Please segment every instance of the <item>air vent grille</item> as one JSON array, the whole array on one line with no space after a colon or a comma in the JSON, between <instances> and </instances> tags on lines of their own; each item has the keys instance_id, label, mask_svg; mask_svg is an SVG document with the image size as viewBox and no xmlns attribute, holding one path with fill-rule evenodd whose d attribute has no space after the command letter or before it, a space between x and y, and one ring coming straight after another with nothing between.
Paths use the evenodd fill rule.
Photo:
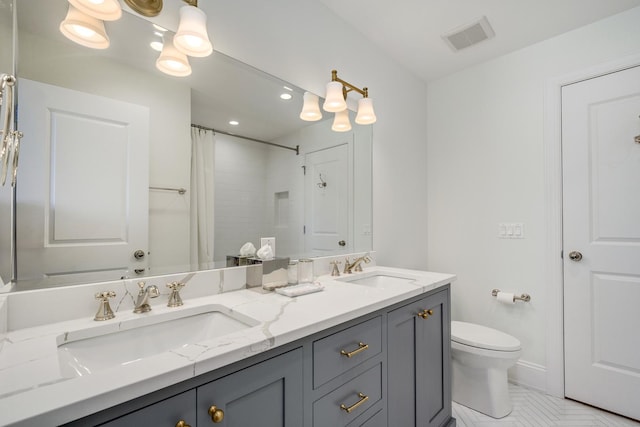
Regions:
<instances>
[{"instance_id":1,"label":"air vent grille","mask_svg":"<svg viewBox=\"0 0 640 427\"><path fill-rule=\"evenodd\" d=\"M489 23L486 17L483 17L473 22L455 29L448 33L442 36L446 43L450 46L453 51L458 51L494 37L495 33Z\"/></svg>"}]
</instances>

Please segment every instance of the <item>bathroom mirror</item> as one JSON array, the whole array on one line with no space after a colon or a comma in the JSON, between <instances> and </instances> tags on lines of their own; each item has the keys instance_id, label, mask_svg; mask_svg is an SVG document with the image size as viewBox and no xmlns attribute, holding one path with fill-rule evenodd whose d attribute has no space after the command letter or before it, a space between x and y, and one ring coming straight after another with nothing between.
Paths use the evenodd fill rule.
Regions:
<instances>
[{"instance_id":1,"label":"bathroom mirror","mask_svg":"<svg viewBox=\"0 0 640 427\"><path fill-rule=\"evenodd\" d=\"M261 237L276 237L276 256L301 257L370 250L372 241L371 218L371 126L353 125L352 132L338 133L330 131L331 118L327 112L321 122L304 122L298 118L304 90L217 52L207 58L190 58L192 75L181 78L168 76L155 69L158 54L148 44L162 40L150 22L126 11L120 20L106 23L111 45L105 50L86 49L65 38L58 29L67 12L67 0L21 0L18 4L18 70L21 114L17 125L24 132L17 188L18 290L57 285L140 277L224 266L228 255L236 255L246 241L259 248ZM213 150L193 148L192 132L213 135ZM192 163L194 150L210 161L197 179ZM111 131L125 135L125 145L113 143ZM214 133L191 127L191 123L219 131ZM134 209L143 210L144 218L131 216ZM281 94L292 96L284 101Z\"/></svg>"}]
</instances>

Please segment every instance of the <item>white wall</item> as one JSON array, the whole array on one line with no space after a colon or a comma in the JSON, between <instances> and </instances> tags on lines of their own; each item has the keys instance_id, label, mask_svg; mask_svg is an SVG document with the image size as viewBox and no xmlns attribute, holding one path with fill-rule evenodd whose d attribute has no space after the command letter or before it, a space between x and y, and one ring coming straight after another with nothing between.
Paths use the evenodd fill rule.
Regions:
<instances>
[{"instance_id":1,"label":"white wall","mask_svg":"<svg viewBox=\"0 0 640 427\"><path fill-rule=\"evenodd\" d=\"M453 287L453 318L483 324L501 329L519 338L523 346L522 360L538 369L535 376L527 379L543 389L546 347L547 301L544 271L545 253L545 205L543 138L545 108L544 97L546 86L552 79L638 52L640 45L640 7L435 81L428 85L428 162L428 198L429 269L457 273L459 278ZM530 293L533 301L512 306L498 305L490 295L492 288ZM499 222L521 222L525 224L525 240L497 239Z\"/></svg>"},{"instance_id":2,"label":"white wall","mask_svg":"<svg viewBox=\"0 0 640 427\"><path fill-rule=\"evenodd\" d=\"M427 238L426 212L427 206L425 194L427 153L426 144L426 85L395 62L319 2L312 0L250 0L239 2L215 2L205 5L210 20L215 49L315 93L324 94L324 87L330 79L332 69L337 69L340 77L356 85L368 87L370 96L374 100L378 121L373 127L373 210L374 246L379 264L405 267L426 268Z\"/></svg>"},{"instance_id":3,"label":"white wall","mask_svg":"<svg viewBox=\"0 0 640 427\"><path fill-rule=\"evenodd\" d=\"M149 185L154 186L190 189L190 88L179 80L165 77L159 73L155 76L98 56L87 58L87 49L79 46L58 43L21 32L19 39L20 62L18 72L21 77L120 100L148 107L150 112L149 146L150 150L149 165ZM161 269L156 267L189 265L189 193L181 195L175 192L151 191L149 195L149 244L151 272L161 273Z\"/></svg>"}]
</instances>

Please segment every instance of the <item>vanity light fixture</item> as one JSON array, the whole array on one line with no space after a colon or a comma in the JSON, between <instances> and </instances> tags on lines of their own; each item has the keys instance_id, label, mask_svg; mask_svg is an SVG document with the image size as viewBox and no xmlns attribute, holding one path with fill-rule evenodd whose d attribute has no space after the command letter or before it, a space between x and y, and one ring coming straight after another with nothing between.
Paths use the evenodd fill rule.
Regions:
<instances>
[{"instance_id":1,"label":"vanity light fixture","mask_svg":"<svg viewBox=\"0 0 640 427\"><path fill-rule=\"evenodd\" d=\"M303 96L303 107L299 117L305 121L317 121L321 119L322 115L321 111L319 107L319 97L314 94L309 92L305 92Z\"/></svg>"},{"instance_id":2,"label":"vanity light fixture","mask_svg":"<svg viewBox=\"0 0 640 427\"><path fill-rule=\"evenodd\" d=\"M359 124L365 125L375 123L376 119L372 101L368 96L368 88L364 87L361 89L339 78L336 70L332 70L332 76L331 81L327 85L325 101L322 108L326 111L336 113L336 117L334 121L334 127L336 126L336 122L341 123L346 119L348 122L348 115L342 114L340 118L337 117L337 113L347 109L346 99L349 92L354 91L360 94L363 98L358 100L358 112L355 121ZM344 125L340 125L341 128L347 127Z\"/></svg>"},{"instance_id":3,"label":"vanity light fixture","mask_svg":"<svg viewBox=\"0 0 640 427\"><path fill-rule=\"evenodd\" d=\"M210 55L213 51L212 44L209 39L206 26L207 18L206 13L197 7L197 0L183 0L187 5L180 7L180 22L173 41L175 47L183 53L190 56L197 57L205 57Z\"/></svg>"},{"instance_id":4,"label":"vanity light fixture","mask_svg":"<svg viewBox=\"0 0 640 427\"><path fill-rule=\"evenodd\" d=\"M174 45L169 36L168 38L164 40L162 51L156 62L156 67L161 71L166 74L179 77L184 77L191 74L192 70L186 55L178 50Z\"/></svg>"},{"instance_id":5,"label":"vanity light fixture","mask_svg":"<svg viewBox=\"0 0 640 427\"><path fill-rule=\"evenodd\" d=\"M109 47L110 43L103 21L93 16L88 15L75 7L70 3L65 19L61 23L59 27L62 34L69 39L83 46L96 49L105 49Z\"/></svg>"}]
</instances>

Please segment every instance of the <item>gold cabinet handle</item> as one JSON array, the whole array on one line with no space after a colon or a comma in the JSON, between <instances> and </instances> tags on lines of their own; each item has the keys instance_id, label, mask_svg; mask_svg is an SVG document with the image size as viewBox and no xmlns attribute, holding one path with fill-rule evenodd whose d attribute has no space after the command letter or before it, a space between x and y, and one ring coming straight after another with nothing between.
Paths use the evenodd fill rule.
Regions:
<instances>
[{"instance_id":1,"label":"gold cabinet handle","mask_svg":"<svg viewBox=\"0 0 640 427\"><path fill-rule=\"evenodd\" d=\"M348 352L344 350L340 350L340 354L347 357L348 358L350 358L369 348L369 345L361 342L359 342L359 348L355 350Z\"/></svg>"},{"instance_id":2,"label":"gold cabinet handle","mask_svg":"<svg viewBox=\"0 0 640 427\"><path fill-rule=\"evenodd\" d=\"M180 422L179 420L175 427L191 427L191 426L187 424L184 420L180 420Z\"/></svg>"},{"instance_id":3,"label":"gold cabinet handle","mask_svg":"<svg viewBox=\"0 0 640 427\"><path fill-rule=\"evenodd\" d=\"M419 312L418 312L417 316L421 317L422 319L426 319L434 313L432 309L426 309Z\"/></svg>"},{"instance_id":4,"label":"gold cabinet handle","mask_svg":"<svg viewBox=\"0 0 640 427\"><path fill-rule=\"evenodd\" d=\"M221 423L224 418L224 411L214 405L213 405L209 408L208 413L211 417L213 423Z\"/></svg>"},{"instance_id":5,"label":"gold cabinet handle","mask_svg":"<svg viewBox=\"0 0 640 427\"><path fill-rule=\"evenodd\" d=\"M344 404L340 404L340 408L348 413L350 413L366 402L366 401L370 398L364 394L360 392L359 391L358 396L360 399L359 401L348 407Z\"/></svg>"}]
</instances>

